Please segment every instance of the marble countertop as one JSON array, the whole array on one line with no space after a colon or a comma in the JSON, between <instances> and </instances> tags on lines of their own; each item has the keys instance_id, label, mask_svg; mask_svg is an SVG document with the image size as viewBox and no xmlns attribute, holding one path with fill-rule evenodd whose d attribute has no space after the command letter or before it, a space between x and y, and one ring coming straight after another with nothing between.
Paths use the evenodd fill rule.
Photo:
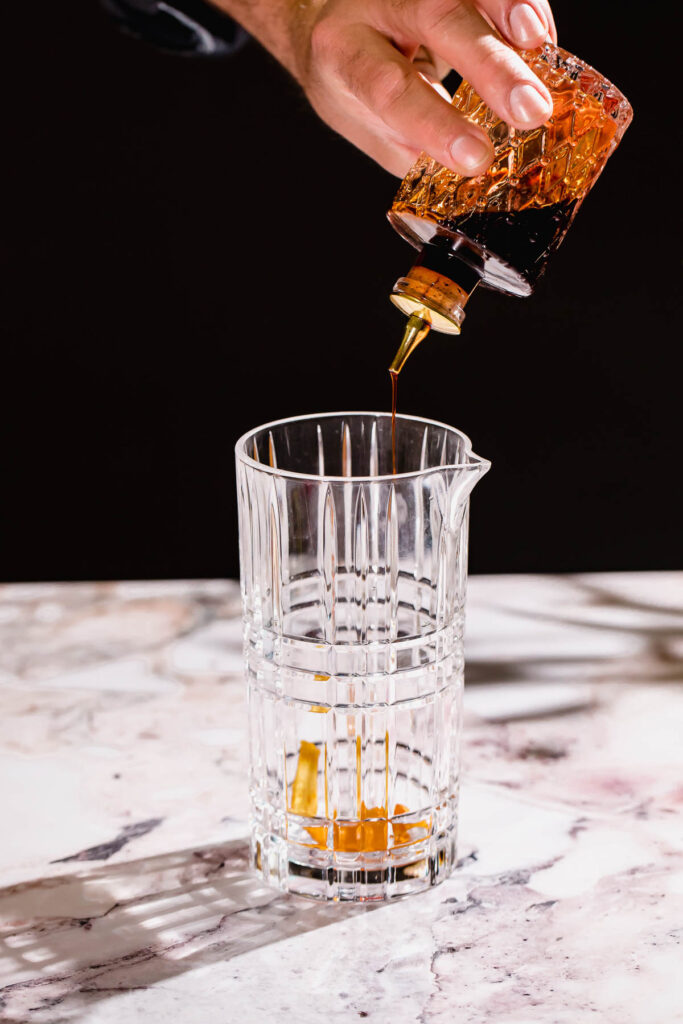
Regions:
<instances>
[{"instance_id":1,"label":"marble countertop","mask_svg":"<svg viewBox=\"0 0 683 1024\"><path fill-rule=\"evenodd\" d=\"M421 896L378 907L321 906L263 888L247 864L246 734L238 586L221 581L4 586L0 590L0 1022L206 1024L375 1020L381 1024L534 1024L666 1024L683 1020L680 941L683 925L683 572L550 577L476 577L470 580L467 635L466 718L459 866L449 881Z\"/></svg>"}]
</instances>

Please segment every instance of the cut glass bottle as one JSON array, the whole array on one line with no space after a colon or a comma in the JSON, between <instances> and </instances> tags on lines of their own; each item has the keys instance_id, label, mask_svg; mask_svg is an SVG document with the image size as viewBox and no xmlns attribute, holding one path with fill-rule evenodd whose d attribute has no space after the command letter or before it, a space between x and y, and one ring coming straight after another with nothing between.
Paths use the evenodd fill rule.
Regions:
<instances>
[{"instance_id":1,"label":"cut glass bottle","mask_svg":"<svg viewBox=\"0 0 683 1024\"><path fill-rule=\"evenodd\" d=\"M583 199L596 181L632 119L632 108L623 95L596 70L550 42L537 50L521 52L521 56L552 93L553 113L547 124L529 131L518 131L499 118L465 80L453 97L453 105L473 123L486 130L494 146L495 159L484 175L466 179L422 153L403 181L387 217L398 232L421 251L412 269L395 284L391 299L407 315L423 310L434 329L458 334L464 317L464 306L477 283L516 296L528 296L545 268L549 256L561 243Z\"/></svg>"}]
</instances>

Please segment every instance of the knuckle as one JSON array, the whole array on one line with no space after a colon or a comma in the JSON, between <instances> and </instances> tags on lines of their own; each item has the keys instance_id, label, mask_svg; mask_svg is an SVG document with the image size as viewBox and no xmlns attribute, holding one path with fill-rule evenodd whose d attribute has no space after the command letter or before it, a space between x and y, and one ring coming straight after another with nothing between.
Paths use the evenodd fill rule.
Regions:
<instances>
[{"instance_id":1,"label":"knuckle","mask_svg":"<svg viewBox=\"0 0 683 1024\"><path fill-rule=\"evenodd\" d=\"M447 31L457 33L471 16L471 10L466 0L429 0L421 4L417 12L421 29L431 35L438 35Z\"/></svg>"},{"instance_id":2,"label":"knuckle","mask_svg":"<svg viewBox=\"0 0 683 1024\"><path fill-rule=\"evenodd\" d=\"M496 24L502 25L506 29L509 25L509 17L512 10L516 3L516 0L500 0L497 9L492 14L495 19Z\"/></svg>"},{"instance_id":3,"label":"knuckle","mask_svg":"<svg viewBox=\"0 0 683 1024\"><path fill-rule=\"evenodd\" d=\"M375 69L370 94L370 99L373 107L380 113L387 114L400 103L413 84L413 71L408 67L402 67L399 63L389 62Z\"/></svg>"},{"instance_id":4,"label":"knuckle","mask_svg":"<svg viewBox=\"0 0 683 1024\"><path fill-rule=\"evenodd\" d=\"M414 0L387 0L389 9L398 13L403 13L414 5Z\"/></svg>"},{"instance_id":5,"label":"knuckle","mask_svg":"<svg viewBox=\"0 0 683 1024\"><path fill-rule=\"evenodd\" d=\"M479 73L485 78L493 78L497 79L511 77L514 72L514 56L511 50L502 42L494 38L483 43L478 59Z\"/></svg>"},{"instance_id":6,"label":"knuckle","mask_svg":"<svg viewBox=\"0 0 683 1024\"><path fill-rule=\"evenodd\" d=\"M331 18L323 17L317 21L313 27L310 38L310 49L313 60L318 63L323 63L328 61L335 50L339 45L339 35L338 30Z\"/></svg>"},{"instance_id":7,"label":"knuckle","mask_svg":"<svg viewBox=\"0 0 683 1024\"><path fill-rule=\"evenodd\" d=\"M496 25L503 34L506 39L513 39L513 33L511 25L510 16L515 5L515 0L505 0L501 4L494 18Z\"/></svg>"}]
</instances>

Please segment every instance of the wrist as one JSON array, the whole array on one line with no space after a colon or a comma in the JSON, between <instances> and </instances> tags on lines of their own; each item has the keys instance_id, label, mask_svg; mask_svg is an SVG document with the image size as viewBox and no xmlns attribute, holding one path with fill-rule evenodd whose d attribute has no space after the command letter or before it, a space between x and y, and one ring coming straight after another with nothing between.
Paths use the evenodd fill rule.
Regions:
<instances>
[{"instance_id":1,"label":"wrist","mask_svg":"<svg viewBox=\"0 0 683 1024\"><path fill-rule=\"evenodd\" d=\"M233 17L281 63L300 84L304 85L308 72L311 31L327 0L252 0L208 0L212 5Z\"/></svg>"}]
</instances>

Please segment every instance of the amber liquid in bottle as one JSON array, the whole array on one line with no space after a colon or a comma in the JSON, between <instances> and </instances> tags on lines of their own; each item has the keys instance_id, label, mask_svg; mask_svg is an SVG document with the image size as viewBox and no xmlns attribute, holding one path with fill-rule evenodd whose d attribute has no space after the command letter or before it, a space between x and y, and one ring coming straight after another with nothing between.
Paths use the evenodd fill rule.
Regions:
<instances>
[{"instance_id":1,"label":"amber liquid in bottle","mask_svg":"<svg viewBox=\"0 0 683 1024\"><path fill-rule=\"evenodd\" d=\"M454 94L453 105L473 124L487 132L494 149L494 161L483 175L466 179L422 153L402 182L388 216L396 231L420 251L414 266L395 284L391 299L407 315L429 309L433 330L460 334L466 304L476 284L516 296L530 296L550 257L563 240L579 206L596 181L632 119L629 101L602 75L566 51L548 43L536 50L522 51L520 55L551 92L554 112L544 126L520 132L501 120L465 80Z\"/></svg>"},{"instance_id":2,"label":"amber liquid in bottle","mask_svg":"<svg viewBox=\"0 0 683 1024\"><path fill-rule=\"evenodd\" d=\"M631 120L632 110L623 96L596 71L558 47L548 44L538 50L521 52L522 58L550 90L554 110L548 122L536 129L519 132L500 119L465 80L454 94L453 105L473 124L487 132L494 147L494 162L483 175L465 179L423 154L405 176L388 216L396 230L418 248L437 239L449 241L452 254L479 272L483 285L519 296L529 295L545 268L549 257L562 241L578 207L595 182Z\"/></svg>"}]
</instances>

